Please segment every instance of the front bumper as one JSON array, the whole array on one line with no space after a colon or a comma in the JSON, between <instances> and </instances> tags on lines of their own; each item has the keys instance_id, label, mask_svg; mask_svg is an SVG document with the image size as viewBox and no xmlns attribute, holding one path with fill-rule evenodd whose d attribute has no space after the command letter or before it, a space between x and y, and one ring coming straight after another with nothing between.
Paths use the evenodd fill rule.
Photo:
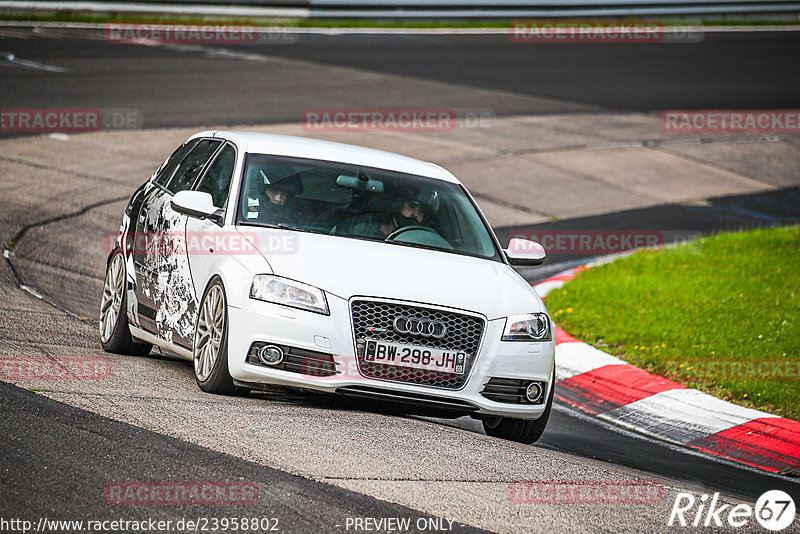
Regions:
<instances>
[{"instance_id":1,"label":"front bumper","mask_svg":"<svg viewBox=\"0 0 800 534\"><path fill-rule=\"evenodd\" d=\"M348 301L328 294L329 316L250 299L246 308L229 307L228 357L230 374L236 381L249 384L274 384L330 392L350 393L367 389L376 398L405 397L407 402L427 398L472 406L475 414L503 416L535 420L544 412L546 404L514 404L490 400L481 394L490 377L531 380L547 383L544 399L549 395L554 368L554 342L500 342L506 319L487 320L482 343L466 382L460 389L447 389L386 380L366 378L359 372ZM249 363L245 359L253 342L268 342L331 355L338 373L330 376L320 376L316 373L291 372Z\"/></svg>"}]
</instances>

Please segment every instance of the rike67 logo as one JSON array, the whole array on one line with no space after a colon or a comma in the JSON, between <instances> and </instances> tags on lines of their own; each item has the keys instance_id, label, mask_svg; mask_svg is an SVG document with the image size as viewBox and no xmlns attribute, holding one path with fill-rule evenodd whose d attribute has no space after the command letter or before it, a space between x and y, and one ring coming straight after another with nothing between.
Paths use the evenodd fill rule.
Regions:
<instances>
[{"instance_id":1,"label":"rike67 logo","mask_svg":"<svg viewBox=\"0 0 800 534\"><path fill-rule=\"evenodd\" d=\"M753 518L762 527L771 531L782 531L793 523L796 513L796 506L791 496L781 490L770 490L760 496L754 507L747 504L732 505L719 503L719 493L715 493L709 500L709 495L704 494L698 498L693 494L684 492L678 493L666 526L697 527L721 527L725 524L736 528L740 527L753 526Z\"/></svg>"}]
</instances>

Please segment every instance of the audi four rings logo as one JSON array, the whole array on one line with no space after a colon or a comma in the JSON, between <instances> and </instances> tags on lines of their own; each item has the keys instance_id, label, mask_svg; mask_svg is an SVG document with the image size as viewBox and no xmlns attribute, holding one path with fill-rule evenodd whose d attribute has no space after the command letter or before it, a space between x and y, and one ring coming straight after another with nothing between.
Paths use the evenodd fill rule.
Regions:
<instances>
[{"instance_id":1,"label":"audi four rings logo","mask_svg":"<svg viewBox=\"0 0 800 534\"><path fill-rule=\"evenodd\" d=\"M444 337L448 329L443 322L439 321L423 319L417 319L401 316L394 319L393 326L395 333L429 337L440 339Z\"/></svg>"}]
</instances>

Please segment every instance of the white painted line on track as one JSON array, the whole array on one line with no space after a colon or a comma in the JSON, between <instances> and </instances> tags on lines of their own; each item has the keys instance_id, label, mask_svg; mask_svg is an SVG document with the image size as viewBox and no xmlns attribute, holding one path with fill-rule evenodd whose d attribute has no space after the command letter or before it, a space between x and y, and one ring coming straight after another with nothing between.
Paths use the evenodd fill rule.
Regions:
<instances>
[{"instance_id":1,"label":"white painted line on track","mask_svg":"<svg viewBox=\"0 0 800 534\"><path fill-rule=\"evenodd\" d=\"M41 300L43 300L43 297L39 292L32 288L26 285L19 285L20 289Z\"/></svg>"},{"instance_id":2,"label":"white painted line on track","mask_svg":"<svg viewBox=\"0 0 800 534\"><path fill-rule=\"evenodd\" d=\"M33 61L17 58L14 53L0 52L0 62L3 62L12 66L16 66L26 68L62 73L69 72L66 68L43 64Z\"/></svg>"},{"instance_id":3,"label":"white painted line on track","mask_svg":"<svg viewBox=\"0 0 800 534\"><path fill-rule=\"evenodd\" d=\"M163 43L155 40L137 39L124 44L156 47L171 51L193 53L199 53L211 59L233 59L264 62L277 62L286 61L282 58L278 58L255 53L241 52L223 48L214 47L206 45L176 44L172 43Z\"/></svg>"}]
</instances>

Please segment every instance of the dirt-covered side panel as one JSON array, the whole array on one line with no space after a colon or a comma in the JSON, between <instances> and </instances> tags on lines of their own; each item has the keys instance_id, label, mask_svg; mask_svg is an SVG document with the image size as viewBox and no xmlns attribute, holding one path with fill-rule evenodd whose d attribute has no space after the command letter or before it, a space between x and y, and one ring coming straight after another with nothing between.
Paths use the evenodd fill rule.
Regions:
<instances>
[{"instance_id":1,"label":"dirt-covered side panel","mask_svg":"<svg viewBox=\"0 0 800 534\"><path fill-rule=\"evenodd\" d=\"M152 196L148 207L145 226L148 231L147 250L142 259L144 270L151 275L143 277L141 291L155 306L155 327L159 336L169 341L188 346L192 344L197 305L197 300L185 247L186 217L174 211L170 206L171 195L166 194Z\"/></svg>"}]
</instances>

